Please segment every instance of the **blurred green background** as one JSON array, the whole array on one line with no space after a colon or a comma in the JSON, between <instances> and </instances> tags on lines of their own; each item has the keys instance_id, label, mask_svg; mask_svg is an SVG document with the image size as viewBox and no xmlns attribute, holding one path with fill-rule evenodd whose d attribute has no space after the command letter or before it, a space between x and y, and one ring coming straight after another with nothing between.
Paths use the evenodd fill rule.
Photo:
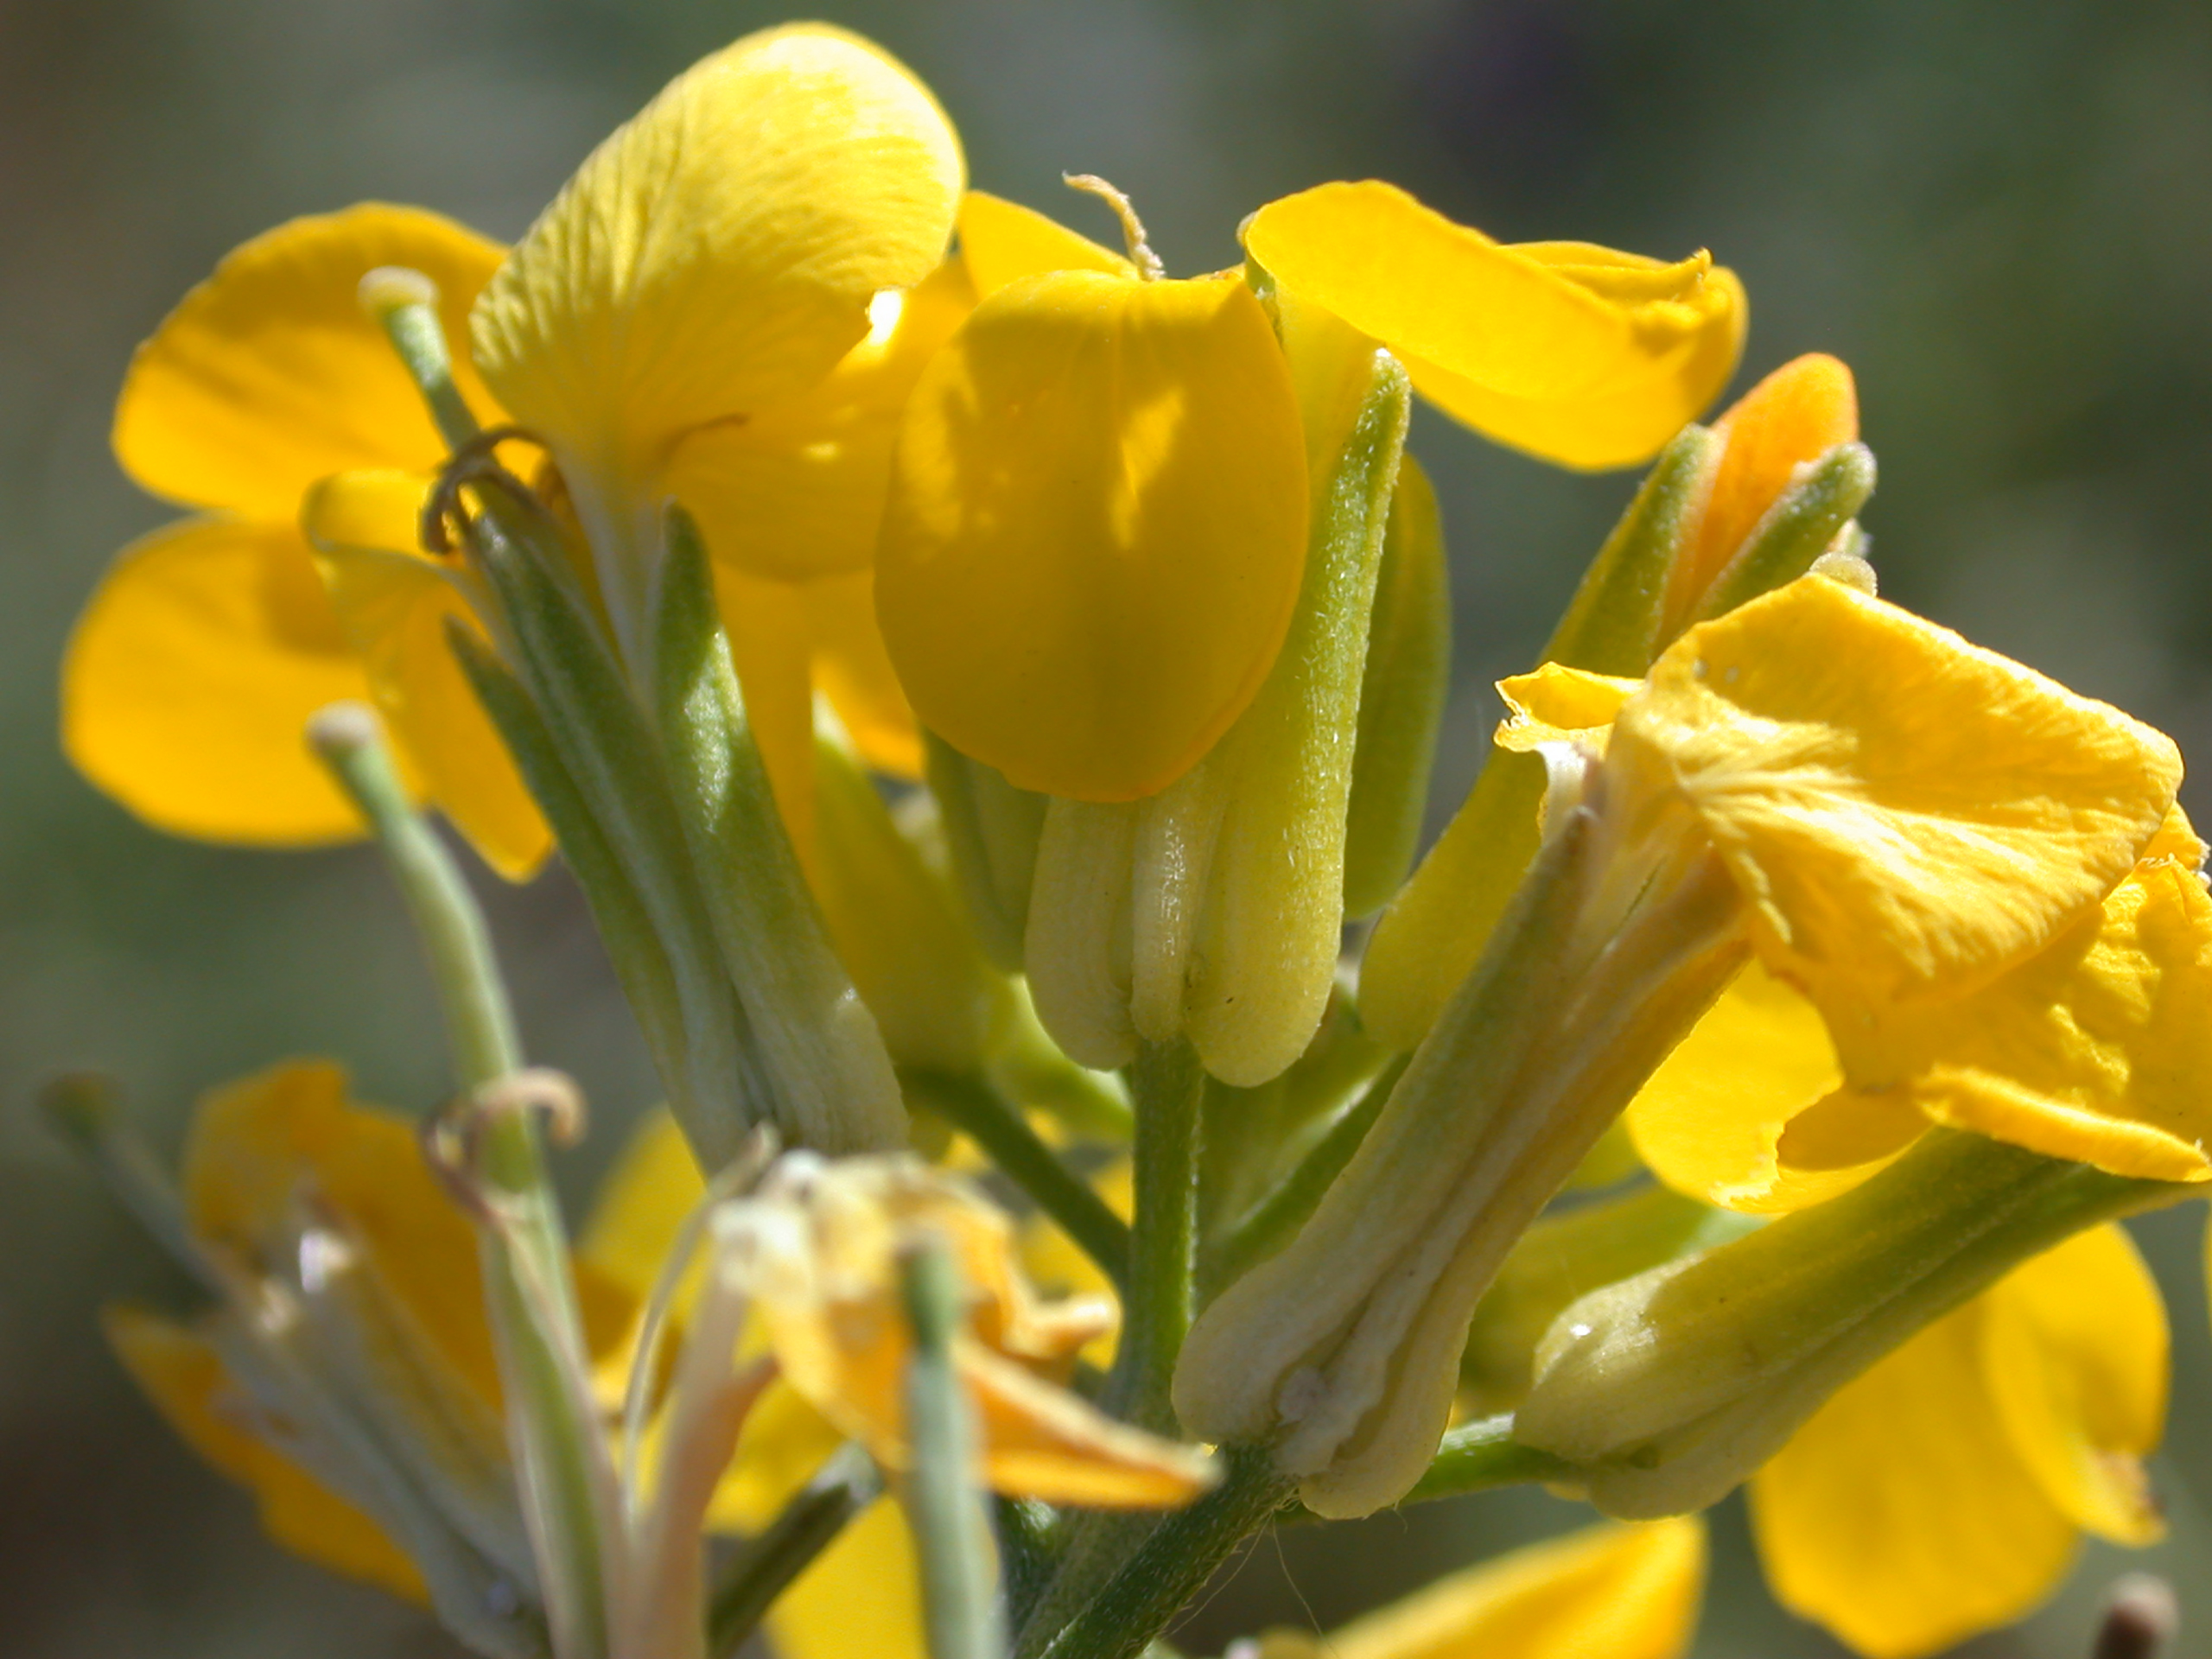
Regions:
<instances>
[{"instance_id":1,"label":"blurred green background","mask_svg":"<svg viewBox=\"0 0 2212 1659\"><path fill-rule=\"evenodd\" d=\"M1804 349L1834 350L1855 366L1883 486L1867 517L1886 594L2171 730L2194 758L2212 738L2212 14L2202 0L1660 5L1654 0L823 0L823 13L880 38L931 82L963 130L978 185L1058 212L1061 169L1102 172L1133 193L1172 269L1228 264L1238 219L1267 198L1327 178L1382 175L1504 238L1578 237L1671 257L1707 245L1749 283L1753 319L1744 382ZM372 1097L419 1107L440 1091L442 1046L400 914L370 855L249 855L161 839L88 790L56 753L54 671L70 620L115 548L169 515L118 477L105 449L111 399L132 345L228 247L283 218L373 196L429 204L500 236L516 235L594 142L694 57L779 13L697 0L0 0L0 1646L17 1659L317 1653L331 1659L452 1651L423 1620L283 1557L258 1540L245 1499L193 1465L130 1392L96 1338L98 1301L162 1288L162 1268L29 1118L29 1092L57 1067L95 1062L120 1074L164 1148L197 1088L290 1053L342 1055ZM1487 682L1524 665L1630 482L1552 473L1425 416L1415 439L1443 493L1454 558L1460 672L1437 784L1440 810L1465 786L1493 711ZM1534 1493L1478 1498L1259 1548L1192 1632L1201 1645L1272 1622L1327 1624L1508 1540L1575 1524L1580 1511ZM2201 1633L2212 1618L2212 1352L2194 1205L2140 1228L2170 1292L2178 1371L2173 1425L2158 1472L2174 1533L2145 1557L2093 1548L2057 1605L1971 1654L2083 1655L2101 1586L2137 1561L2173 1574ZM651 1085L575 896L558 874L491 897L538 1059L573 1071L595 1101L601 1131L563 1173L580 1193ZM1734 1504L1723 1511L1702 1656L1840 1653L1765 1599Z\"/></svg>"}]
</instances>

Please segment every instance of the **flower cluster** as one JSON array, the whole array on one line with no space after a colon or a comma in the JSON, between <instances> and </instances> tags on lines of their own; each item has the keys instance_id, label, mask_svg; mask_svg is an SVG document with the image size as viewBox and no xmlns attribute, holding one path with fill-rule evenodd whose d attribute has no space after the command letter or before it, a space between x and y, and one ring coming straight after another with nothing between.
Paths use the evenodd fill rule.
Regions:
<instances>
[{"instance_id":1,"label":"flower cluster","mask_svg":"<svg viewBox=\"0 0 2212 1659\"><path fill-rule=\"evenodd\" d=\"M867 41L807 24L750 35L693 67L599 147L512 249L423 211L371 203L282 226L238 249L162 324L130 366L114 428L125 470L193 515L124 550L86 609L63 668L63 744L86 776L158 829L270 847L378 836L417 922L448 1016L454 1097L415 1118L353 1104L336 1065L297 1059L207 1096L175 1179L155 1166L96 1079L57 1084L52 1112L198 1286L190 1308L111 1312L113 1346L183 1438L255 1495L277 1541L422 1604L493 1659L721 1659L764 1624L780 1653L1130 1659L1255 1531L1531 1479L1582 1495L1613 1521L1461 1572L1325 1638L1268 1632L1237 1655L1679 1655L1695 1625L1705 1509L1744 1483L1776 1595L1874 1659L1906 1659L2020 1616L2063 1576L2080 1532L2141 1545L2161 1524L2143 1468L2164 1415L2165 1313L2119 1220L2212 1182L2212 907L2166 737L1879 599L1858 514L1875 484L1847 368L1801 358L1702 426L1743 349L1744 292L1706 252L1670 263L1573 242L1503 245L1381 182L1327 183L1257 207L1233 270L1171 276L1119 190L1071 176L1119 247L967 186L958 137L927 89ZM1466 803L1414 868L1450 662L1448 575L1434 493L1405 446L1413 401L1557 466L1651 468L1534 670L1500 684L1509 713ZM588 899L666 1091L573 1243L548 1179L545 1138L582 1130L582 1101L522 1054L484 923L429 809L508 880L560 857Z\"/></svg>"}]
</instances>

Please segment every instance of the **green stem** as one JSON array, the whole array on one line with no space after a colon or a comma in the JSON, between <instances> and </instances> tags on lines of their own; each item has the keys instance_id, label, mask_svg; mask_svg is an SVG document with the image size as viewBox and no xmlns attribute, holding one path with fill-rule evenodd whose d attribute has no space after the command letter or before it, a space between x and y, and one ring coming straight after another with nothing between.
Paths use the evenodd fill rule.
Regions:
<instances>
[{"instance_id":1,"label":"green stem","mask_svg":"<svg viewBox=\"0 0 2212 1659\"><path fill-rule=\"evenodd\" d=\"M1066 1523L1050 1506L1035 1499L999 1497L994 1503L1010 1620L1017 1624L1026 1619L1050 1580L1054 1566L1065 1545Z\"/></svg>"},{"instance_id":2,"label":"green stem","mask_svg":"<svg viewBox=\"0 0 2212 1659\"><path fill-rule=\"evenodd\" d=\"M1094 1191L1067 1167L1002 1095L980 1077L917 1070L899 1073L909 1095L966 1134L1077 1243L1125 1294L1130 1281L1131 1230Z\"/></svg>"},{"instance_id":3,"label":"green stem","mask_svg":"<svg viewBox=\"0 0 2212 1659\"><path fill-rule=\"evenodd\" d=\"M901 1491L918 1557L930 1659L1002 1659L1007 1649L1002 1612L993 1588L988 1529L973 1477L976 1449L972 1408L956 1370L951 1346L962 1314L962 1292L951 1252L943 1239L931 1237L910 1251L904 1262L902 1289L914 1340L905 1385L913 1465Z\"/></svg>"},{"instance_id":4,"label":"green stem","mask_svg":"<svg viewBox=\"0 0 2212 1659\"><path fill-rule=\"evenodd\" d=\"M1293 1483L1275 1469L1271 1451L1264 1446L1238 1446L1223 1449L1229 1473L1221 1485L1188 1507L1166 1516L1131 1557L1041 1649L1040 1659L1136 1659L1167 1627L1240 1542L1260 1529L1288 1498Z\"/></svg>"},{"instance_id":5,"label":"green stem","mask_svg":"<svg viewBox=\"0 0 2212 1659\"><path fill-rule=\"evenodd\" d=\"M360 283L359 298L365 308L379 322L422 394L448 445L457 448L479 435L479 426L453 378L450 353L437 310L438 289L427 276L406 268L385 267L371 271Z\"/></svg>"},{"instance_id":6,"label":"green stem","mask_svg":"<svg viewBox=\"0 0 2212 1659\"><path fill-rule=\"evenodd\" d=\"M1129 1283L1115 1370L1107 1396L1111 1408L1139 1427L1173 1437L1179 1433L1169 1395L1174 1365L1192 1318L1197 1223L1198 1130L1205 1073L1189 1041L1179 1039L1163 1044L1145 1043L1127 1073L1136 1114L1134 1150L1134 1224Z\"/></svg>"},{"instance_id":7,"label":"green stem","mask_svg":"<svg viewBox=\"0 0 2212 1659\"><path fill-rule=\"evenodd\" d=\"M862 1447L849 1443L837 1452L760 1535L750 1541L727 1563L710 1591L708 1612L708 1652L716 1659L728 1659L755 1629L777 1598L817 1558L842 1529L881 1491L881 1477Z\"/></svg>"},{"instance_id":8,"label":"green stem","mask_svg":"<svg viewBox=\"0 0 2212 1659\"><path fill-rule=\"evenodd\" d=\"M1561 1459L1519 1444L1512 1439L1513 1420L1510 1413L1465 1423L1447 1432L1430 1467L1402 1502L1420 1503L1509 1485L1573 1478L1574 1466Z\"/></svg>"}]
</instances>

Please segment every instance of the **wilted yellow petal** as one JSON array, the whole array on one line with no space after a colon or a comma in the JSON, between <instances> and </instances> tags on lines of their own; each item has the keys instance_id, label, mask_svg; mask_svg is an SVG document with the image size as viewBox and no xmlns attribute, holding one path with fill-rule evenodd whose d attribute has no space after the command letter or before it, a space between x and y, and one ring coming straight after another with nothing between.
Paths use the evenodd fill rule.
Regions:
<instances>
[{"instance_id":1,"label":"wilted yellow petal","mask_svg":"<svg viewBox=\"0 0 2212 1659\"><path fill-rule=\"evenodd\" d=\"M409 1119L350 1103L343 1069L325 1061L284 1064L211 1092L198 1105L185 1148L181 1179L189 1224L195 1235L259 1262L286 1247L297 1222L297 1203L306 1196L346 1224L366 1246L378 1270L461 1376L490 1404L499 1399L496 1366L485 1311L474 1228L431 1173Z\"/></svg>"},{"instance_id":2,"label":"wilted yellow petal","mask_svg":"<svg viewBox=\"0 0 2212 1659\"><path fill-rule=\"evenodd\" d=\"M769 406L743 421L709 424L680 439L667 467L667 487L695 515L713 557L756 576L796 582L861 571L873 563L899 416L922 367L962 322L975 302L964 270L950 262L905 294L887 293L871 307L872 331L821 383L798 397Z\"/></svg>"},{"instance_id":3,"label":"wilted yellow petal","mask_svg":"<svg viewBox=\"0 0 2212 1659\"><path fill-rule=\"evenodd\" d=\"M1059 1226L1039 1211L1024 1225L1020 1242L1022 1267L1033 1284L1047 1296L1113 1300L1116 1294L1110 1281L1089 1254L1077 1246ZM1090 1184L1116 1216L1128 1222L1134 1213L1134 1165L1128 1159L1119 1159L1093 1178ZM1081 1358L1102 1372L1110 1366L1117 1344L1117 1330L1103 1332L1082 1350Z\"/></svg>"},{"instance_id":4,"label":"wilted yellow petal","mask_svg":"<svg viewBox=\"0 0 2212 1659\"><path fill-rule=\"evenodd\" d=\"M1984 1295L1983 1376L2015 1450L2054 1503L2079 1526L2117 1542L2138 1547L2157 1541L2165 1529L2139 1460L2155 1449L2163 1433L2167 1396L2169 1342L2164 1308L2156 1283L2123 1227L2109 1224L2083 1232L2016 1269Z\"/></svg>"},{"instance_id":5,"label":"wilted yellow petal","mask_svg":"<svg viewBox=\"0 0 2212 1659\"><path fill-rule=\"evenodd\" d=\"M2202 1082L2212 1071L2212 904L2193 868L2170 859L2148 860L2043 952L1977 993L1954 1001L1905 1007L1847 1049L1854 1078L1901 1086L1923 1112L1937 1121L2123 1174L2170 1180L2212 1179L2212 1106Z\"/></svg>"},{"instance_id":6,"label":"wilted yellow petal","mask_svg":"<svg viewBox=\"0 0 2212 1659\"><path fill-rule=\"evenodd\" d=\"M769 1635L779 1659L925 1659L929 1649L921 1621L922 1599L912 1540L899 1503L887 1496L851 1522L778 1600L766 1620Z\"/></svg>"},{"instance_id":7,"label":"wilted yellow petal","mask_svg":"<svg viewBox=\"0 0 2212 1659\"><path fill-rule=\"evenodd\" d=\"M1240 280L1140 281L1066 270L1019 281L983 303L924 373L902 429L877 576L878 613L892 659L923 723L1022 787L1080 800L1126 800L1158 791L1187 770L1244 709L1271 666L1290 621L1305 564L1308 486L1300 421L1282 355L1262 308Z\"/></svg>"},{"instance_id":8,"label":"wilted yellow petal","mask_svg":"<svg viewBox=\"0 0 2212 1659\"><path fill-rule=\"evenodd\" d=\"M160 530L124 550L78 621L62 669L62 743L71 760L94 783L155 827L176 834L255 845L312 845L351 839L366 833L359 817L306 744L306 721L329 702L368 697L369 682L327 597L307 543L289 525L203 518Z\"/></svg>"},{"instance_id":9,"label":"wilted yellow petal","mask_svg":"<svg viewBox=\"0 0 2212 1659\"><path fill-rule=\"evenodd\" d=\"M181 1439L213 1468L254 1492L263 1527L273 1541L298 1555L422 1605L429 1602L427 1587L411 1560L372 1520L253 1435L226 1413L225 1399L237 1392L214 1348L194 1332L154 1314L126 1306L105 1310L102 1325L115 1352Z\"/></svg>"},{"instance_id":10,"label":"wilted yellow petal","mask_svg":"<svg viewBox=\"0 0 2212 1659\"><path fill-rule=\"evenodd\" d=\"M360 277L382 265L413 268L434 280L448 340L465 343L469 308L502 257L499 246L442 217L419 209L373 203L284 224L236 249L163 322L134 357L118 407L112 442L122 465L143 488L172 499L289 524L306 488L321 475L353 467L431 468L446 452L423 398L379 326L363 311L356 294ZM465 397L488 421L498 414L462 348L454 350L454 376Z\"/></svg>"},{"instance_id":11,"label":"wilted yellow petal","mask_svg":"<svg viewBox=\"0 0 2212 1659\"><path fill-rule=\"evenodd\" d=\"M1020 278L1058 270L1081 270L1132 278L1138 274L1129 260L1027 207L982 192L970 191L963 199L957 219L959 256L970 280L976 300L984 300Z\"/></svg>"},{"instance_id":12,"label":"wilted yellow petal","mask_svg":"<svg viewBox=\"0 0 2212 1659\"><path fill-rule=\"evenodd\" d=\"M1033 1496L1051 1503L1100 1508L1172 1508L1187 1503L1215 1484L1218 1473L1205 1452L1135 1429L1104 1415L1088 1402L978 1343L963 1338L954 1346L955 1366L976 1413L983 1481L997 1491Z\"/></svg>"},{"instance_id":13,"label":"wilted yellow petal","mask_svg":"<svg viewBox=\"0 0 2212 1659\"><path fill-rule=\"evenodd\" d=\"M1246 226L1245 246L1284 287L1378 339L1404 359L1417 391L1496 440L1572 467L1625 466L1649 456L1708 404L1734 371L1746 315L1740 284L1702 254L1672 264L1578 243L1507 246L1445 219L1394 186L1371 181L1326 184L1266 205Z\"/></svg>"},{"instance_id":14,"label":"wilted yellow petal","mask_svg":"<svg viewBox=\"0 0 2212 1659\"><path fill-rule=\"evenodd\" d=\"M448 642L448 624L455 622L480 636L480 626L454 585L450 568L415 549L418 512L429 485L419 474L375 470L338 474L313 486L302 509L302 526L316 549L330 601L365 668L373 700L422 778L430 798L494 868L512 880L531 876L551 849L551 835L503 743L478 701Z\"/></svg>"},{"instance_id":15,"label":"wilted yellow petal","mask_svg":"<svg viewBox=\"0 0 2212 1659\"><path fill-rule=\"evenodd\" d=\"M1642 683L1546 663L1532 672L1497 681L1497 690L1509 708L1508 718L1497 727L1493 741L1501 747L1514 752L1530 752L1547 741L1577 741L1602 753L1607 728L1624 700Z\"/></svg>"},{"instance_id":16,"label":"wilted yellow petal","mask_svg":"<svg viewBox=\"0 0 2212 1659\"><path fill-rule=\"evenodd\" d=\"M1986 1309L1978 1300L1929 1326L1832 1397L1749 1484L1754 1534L1770 1586L1784 1606L1825 1626L1868 1659L1915 1659L2023 1616L2058 1586L2074 1554L2075 1531L2024 1464L1988 1391L1981 1337Z\"/></svg>"},{"instance_id":17,"label":"wilted yellow petal","mask_svg":"<svg viewBox=\"0 0 2212 1659\"><path fill-rule=\"evenodd\" d=\"M1819 577L1806 577L1688 632L1665 652L1616 720L1607 763L1609 786L1642 801L1685 805L1719 851L1750 905L1754 941L1769 967L1807 992L1847 1050L1903 1001L1971 990L2044 948L2120 882L2164 818L2180 777L2179 754L2163 734L1909 613Z\"/></svg>"},{"instance_id":18,"label":"wilted yellow petal","mask_svg":"<svg viewBox=\"0 0 2212 1659\"><path fill-rule=\"evenodd\" d=\"M1260 1659L1673 1659L1687 1650L1694 1631L1707 1557L1704 1522L1694 1516L1637 1526L1604 1525L1540 1541L1447 1576L1320 1639L1290 1632L1270 1633L1260 1644Z\"/></svg>"},{"instance_id":19,"label":"wilted yellow petal","mask_svg":"<svg viewBox=\"0 0 2212 1659\"><path fill-rule=\"evenodd\" d=\"M752 34L696 64L598 148L526 235L477 305L471 326L480 365L513 415L569 453L622 477L658 462L675 437L712 421L753 413L808 390L866 334L872 296L921 282L944 255L963 175L957 137L931 96L900 65L854 35L809 23Z\"/></svg>"}]
</instances>

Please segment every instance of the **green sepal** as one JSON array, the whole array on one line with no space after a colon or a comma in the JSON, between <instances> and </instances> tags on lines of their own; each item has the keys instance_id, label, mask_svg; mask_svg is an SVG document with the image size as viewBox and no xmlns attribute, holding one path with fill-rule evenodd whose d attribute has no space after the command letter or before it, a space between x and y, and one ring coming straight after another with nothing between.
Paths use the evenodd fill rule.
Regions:
<instances>
[{"instance_id":1,"label":"green sepal","mask_svg":"<svg viewBox=\"0 0 2212 1659\"><path fill-rule=\"evenodd\" d=\"M1726 440L1710 429L1691 423L1662 449L1629 505L1586 573L1567 609L1538 660L1624 677L1641 677L1658 653L1669 579L1685 541L1700 522Z\"/></svg>"},{"instance_id":2,"label":"green sepal","mask_svg":"<svg viewBox=\"0 0 2212 1659\"><path fill-rule=\"evenodd\" d=\"M926 729L924 734L927 783L938 802L953 873L979 939L994 963L1007 972L1020 971L1038 849L1048 803L1047 798L1011 785L994 768L965 757Z\"/></svg>"}]
</instances>

